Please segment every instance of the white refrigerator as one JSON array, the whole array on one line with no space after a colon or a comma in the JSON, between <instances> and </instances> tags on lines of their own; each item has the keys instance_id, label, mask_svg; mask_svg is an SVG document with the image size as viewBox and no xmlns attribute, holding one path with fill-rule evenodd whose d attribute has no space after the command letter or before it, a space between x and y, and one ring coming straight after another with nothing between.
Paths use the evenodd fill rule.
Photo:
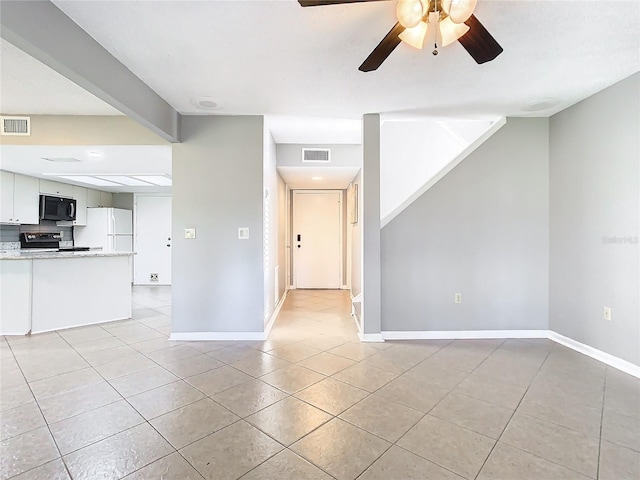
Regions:
<instances>
[{"instance_id":1,"label":"white refrigerator","mask_svg":"<svg viewBox=\"0 0 640 480\"><path fill-rule=\"evenodd\" d=\"M101 247L103 251L114 252L133 252L133 235L132 212L129 210L114 208L87 208L87 222L86 226L78 226L74 228L74 246Z\"/></svg>"}]
</instances>

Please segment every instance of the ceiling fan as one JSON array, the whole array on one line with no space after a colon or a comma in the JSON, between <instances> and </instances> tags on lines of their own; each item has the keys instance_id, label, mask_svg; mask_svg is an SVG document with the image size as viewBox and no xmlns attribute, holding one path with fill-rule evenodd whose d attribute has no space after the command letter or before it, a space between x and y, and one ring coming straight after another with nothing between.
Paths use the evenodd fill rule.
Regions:
<instances>
[{"instance_id":1,"label":"ceiling fan","mask_svg":"<svg viewBox=\"0 0 640 480\"><path fill-rule=\"evenodd\" d=\"M494 59L504 50L473 14L477 0L397 0L396 10L398 21L360 66L359 70L365 72L376 70L402 41L417 48L422 49L427 37L434 39L434 55L438 54L438 44L445 46L457 40L479 65ZM388 0L298 0L301 6L306 7Z\"/></svg>"}]
</instances>

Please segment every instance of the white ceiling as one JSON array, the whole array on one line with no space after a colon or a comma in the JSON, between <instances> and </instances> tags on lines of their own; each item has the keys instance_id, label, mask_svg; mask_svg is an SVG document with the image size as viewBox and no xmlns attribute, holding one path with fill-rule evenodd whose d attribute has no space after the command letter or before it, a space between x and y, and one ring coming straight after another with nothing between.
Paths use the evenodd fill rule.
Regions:
<instances>
[{"instance_id":1,"label":"white ceiling","mask_svg":"<svg viewBox=\"0 0 640 480\"><path fill-rule=\"evenodd\" d=\"M103 115L121 115L120 112L69 80L4 40L0 40L0 111L4 114Z\"/></svg>"},{"instance_id":2,"label":"white ceiling","mask_svg":"<svg viewBox=\"0 0 640 480\"><path fill-rule=\"evenodd\" d=\"M495 61L478 66L458 43L442 49L436 58L428 47L423 52L401 44L377 72L361 73L357 68L396 21L392 1L308 8L301 8L296 0L172 1L53 1L56 5L182 114L263 114L277 143L324 144L361 143L360 119L363 113L380 112L385 120L412 120L426 116L441 119L494 119L499 116L548 116L640 70L640 1L587 0L517 1L480 0L475 14L506 50ZM114 115L121 113L3 40L1 44L0 107L1 113ZM143 154L139 147L107 147L113 163L55 164L39 160L40 156L76 156L75 147L44 147L48 151L16 155L2 147L2 168L37 176L60 169L73 173L170 173L170 146L161 156ZM313 173L281 170L297 188L317 188L317 182L308 183ZM199 110L194 99L210 95L222 105L214 111ZM356 172L341 172L351 178L332 178L331 188L344 188ZM540 111L525 111L525 105L546 101L553 105Z\"/></svg>"},{"instance_id":3,"label":"white ceiling","mask_svg":"<svg viewBox=\"0 0 640 480\"><path fill-rule=\"evenodd\" d=\"M462 117L477 115L550 115L640 70L640 2L600 0L574 1L509 1L479 0L475 14L505 49L495 61L478 66L458 43L441 49L439 56L432 56L430 47L420 52L402 43L377 72L363 73L356 69L395 23L395 7L391 1L303 8L294 0L268 1L77 1L53 0L56 5L181 113L201 113L193 99L210 95L223 105L216 113L255 114L358 119L366 112L395 112ZM523 106L544 98L557 99L557 105L540 112L525 112Z\"/></svg>"},{"instance_id":4,"label":"white ceiling","mask_svg":"<svg viewBox=\"0 0 640 480\"><path fill-rule=\"evenodd\" d=\"M139 146L34 146L1 145L0 149L2 169L41 178L91 187L99 188L94 186L55 177L47 174L90 174L94 175L105 174L162 174L171 175L172 167L171 159L172 149L171 145ZM99 187L100 190L115 192L155 192L170 191L170 187ZM44 160L43 158L76 158L81 162L65 162L61 163ZM88 152L99 152L103 158L94 158Z\"/></svg>"},{"instance_id":5,"label":"white ceiling","mask_svg":"<svg viewBox=\"0 0 640 480\"><path fill-rule=\"evenodd\" d=\"M359 167L308 167L276 167L285 182L293 189L346 189L351 182L355 177L360 169ZM313 177L321 177L314 181Z\"/></svg>"},{"instance_id":6,"label":"white ceiling","mask_svg":"<svg viewBox=\"0 0 640 480\"><path fill-rule=\"evenodd\" d=\"M310 117L276 116L266 116L264 122L272 134L275 142L279 144L305 144L309 145L328 144L361 144L361 119L341 119Z\"/></svg>"}]
</instances>

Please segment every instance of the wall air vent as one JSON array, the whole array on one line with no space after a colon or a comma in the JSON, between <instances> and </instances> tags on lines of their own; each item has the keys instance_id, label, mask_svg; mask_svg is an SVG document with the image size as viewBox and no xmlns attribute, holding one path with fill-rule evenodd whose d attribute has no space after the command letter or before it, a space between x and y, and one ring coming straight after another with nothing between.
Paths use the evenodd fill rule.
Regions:
<instances>
[{"instance_id":1,"label":"wall air vent","mask_svg":"<svg viewBox=\"0 0 640 480\"><path fill-rule=\"evenodd\" d=\"M306 148L302 148L302 162L328 163L330 162L330 149Z\"/></svg>"},{"instance_id":2,"label":"wall air vent","mask_svg":"<svg viewBox=\"0 0 640 480\"><path fill-rule=\"evenodd\" d=\"M30 117L24 117L0 116L1 126L0 135L26 136L30 136Z\"/></svg>"}]
</instances>

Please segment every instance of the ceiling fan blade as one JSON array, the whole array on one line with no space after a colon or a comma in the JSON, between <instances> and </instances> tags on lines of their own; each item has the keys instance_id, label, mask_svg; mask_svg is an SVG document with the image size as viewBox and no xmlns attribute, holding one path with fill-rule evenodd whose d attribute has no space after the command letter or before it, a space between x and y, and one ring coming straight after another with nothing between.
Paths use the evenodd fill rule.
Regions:
<instances>
[{"instance_id":1,"label":"ceiling fan blade","mask_svg":"<svg viewBox=\"0 0 640 480\"><path fill-rule=\"evenodd\" d=\"M458 40L479 65L493 60L504 51L504 50L474 15L463 23L470 27L469 31Z\"/></svg>"},{"instance_id":2,"label":"ceiling fan blade","mask_svg":"<svg viewBox=\"0 0 640 480\"><path fill-rule=\"evenodd\" d=\"M359 68L360 71L365 72L376 70L387 58L392 52L401 42L399 35L406 29L398 22L375 48L365 60Z\"/></svg>"},{"instance_id":3,"label":"ceiling fan blade","mask_svg":"<svg viewBox=\"0 0 640 480\"><path fill-rule=\"evenodd\" d=\"M385 1L389 0L298 0L301 6L304 7L320 6L340 4L361 3L366 2Z\"/></svg>"}]
</instances>

